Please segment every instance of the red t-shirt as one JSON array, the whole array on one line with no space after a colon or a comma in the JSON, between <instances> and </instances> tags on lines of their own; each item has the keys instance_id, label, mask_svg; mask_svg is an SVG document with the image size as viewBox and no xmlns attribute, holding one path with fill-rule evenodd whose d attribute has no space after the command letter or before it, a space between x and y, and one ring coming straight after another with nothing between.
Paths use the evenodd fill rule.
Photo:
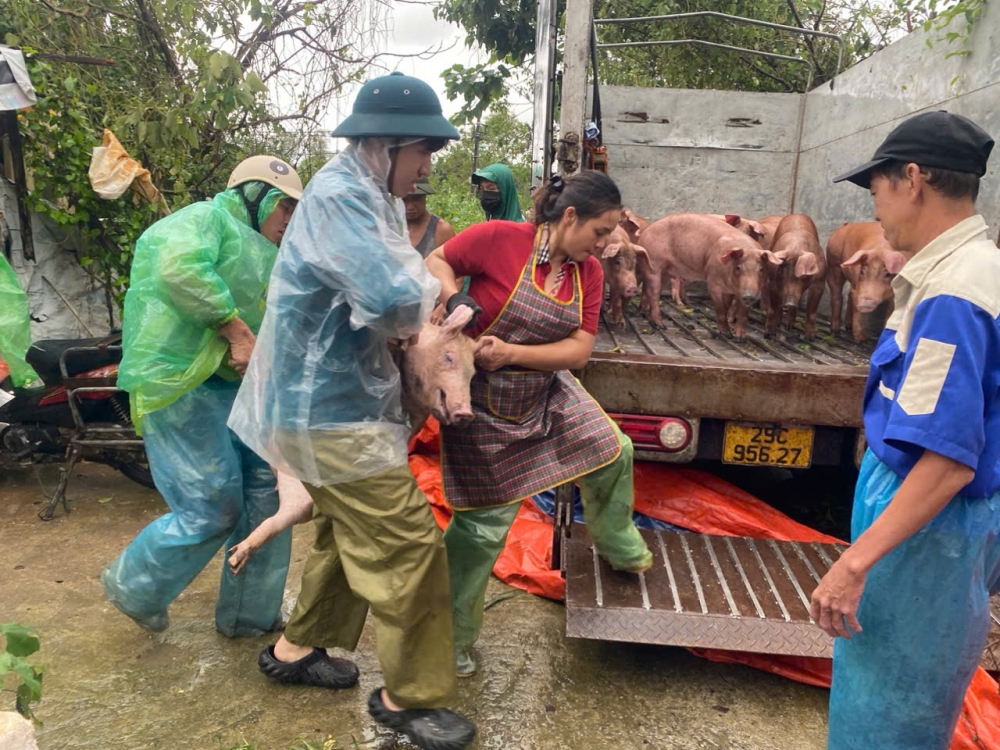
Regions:
<instances>
[{"instance_id":1,"label":"red t-shirt","mask_svg":"<svg viewBox=\"0 0 1000 750\"><path fill-rule=\"evenodd\" d=\"M467 332L474 337L479 336L496 318L516 286L533 252L536 228L533 224L495 220L473 225L444 244L443 249L445 258L458 277L470 276L470 284L468 293L482 308L474 328ZM603 272L599 260L591 256L577 266L583 295L581 329L596 335L603 296ZM566 273L554 297L563 301L571 300L575 290L574 273ZM536 266L535 280L539 288L544 288L545 280L551 269L549 262Z\"/></svg>"}]
</instances>

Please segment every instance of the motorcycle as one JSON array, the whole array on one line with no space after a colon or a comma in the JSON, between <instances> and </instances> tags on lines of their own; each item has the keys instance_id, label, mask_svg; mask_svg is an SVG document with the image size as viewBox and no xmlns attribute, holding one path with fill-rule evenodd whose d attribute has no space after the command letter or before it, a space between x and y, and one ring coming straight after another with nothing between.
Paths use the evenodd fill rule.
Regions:
<instances>
[{"instance_id":1,"label":"motorcycle","mask_svg":"<svg viewBox=\"0 0 1000 750\"><path fill-rule=\"evenodd\" d=\"M140 438L135 434L130 417L128 394L114 386L121 357L120 333L102 338L39 341L31 345L25 357L44 385L16 390L7 376L6 365L0 361L0 458L16 461L32 460L39 463L65 456L68 462L63 478L48 506L40 515L48 521L60 499L66 507L65 490L73 465L82 457L111 466L142 486L154 488L153 481Z\"/></svg>"}]
</instances>

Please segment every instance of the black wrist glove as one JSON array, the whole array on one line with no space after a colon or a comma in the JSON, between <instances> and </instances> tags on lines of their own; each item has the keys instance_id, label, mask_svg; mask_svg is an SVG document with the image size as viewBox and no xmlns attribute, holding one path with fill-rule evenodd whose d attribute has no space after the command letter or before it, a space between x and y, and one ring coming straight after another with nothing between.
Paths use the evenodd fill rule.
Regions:
<instances>
[{"instance_id":1,"label":"black wrist glove","mask_svg":"<svg viewBox=\"0 0 1000 750\"><path fill-rule=\"evenodd\" d=\"M468 323L466 324L465 329L471 329L475 325L478 314L482 312L482 308L477 304L473 298L466 294L462 293L455 293L447 301L445 306L447 315L450 315L458 306L465 305L472 309L473 314Z\"/></svg>"}]
</instances>

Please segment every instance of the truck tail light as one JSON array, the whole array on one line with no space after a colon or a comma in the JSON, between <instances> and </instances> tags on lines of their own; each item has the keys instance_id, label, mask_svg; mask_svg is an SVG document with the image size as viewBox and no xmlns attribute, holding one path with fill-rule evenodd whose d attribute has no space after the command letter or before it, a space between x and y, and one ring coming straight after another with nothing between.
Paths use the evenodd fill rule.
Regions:
<instances>
[{"instance_id":1,"label":"truck tail light","mask_svg":"<svg viewBox=\"0 0 1000 750\"><path fill-rule=\"evenodd\" d=\"M690 444L692 437L692 429L690 424L682 418L624 414L609 414L625 435L630 438L636 450L655 451L673 453L682 451Z\"/></svg>"}]
</instances>

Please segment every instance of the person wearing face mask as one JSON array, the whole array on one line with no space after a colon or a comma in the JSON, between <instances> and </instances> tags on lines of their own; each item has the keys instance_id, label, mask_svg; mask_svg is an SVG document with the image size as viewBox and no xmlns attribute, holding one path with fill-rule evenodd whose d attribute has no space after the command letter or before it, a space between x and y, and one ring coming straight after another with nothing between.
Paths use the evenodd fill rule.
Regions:
<instances>
[{"instance_id":1,"label":"person wearing face mask","mask_svg":"<svg viewBox=\"0 0 1000 750\"><path fill-rule=\"evenodd\" d=\"M262 318L267 285L280 243L302 191L301 181L292 166L273 156L254 156L240 163L229 177L228 188L210 200L191 205L155 223L137 240L123 316L123 354L117 385L128 392L133 424L142 437L155 485L172 511L148 525L100 576L106 597L115 607L145 629L160 631L168 627L167 607L223 547L240 542L261 520L277 513L279 502L275 475L268 465L230 432L226 424ZM237 577L224 565L215 616L218 631L230 637L260 635L280 628L280 612L291 547L291 534L283 533Z\"/></svg>"},{"instance_id":2,"label":"person wearing face mask","mask_svg":"<svg viewBox=\"0 0 1000 750\"><path fill-rule=\"evenodd\" d=\"M514 179L510 169L505 164L496 163L475 172L471 178L473 183L478 187L480 204L486 215L487 220L502 220L518 222L523 222L524 218L521 211Z\"/></svg>"},{"instance_id":3,"label":"person wearing face mask","mask_svg":"<svg viewBox=\"0 0 1000 750\"><path fill-rule=\"evenodd\" d=\"M441 283L441 298L449 312L462 303L482 308L469 334L476 338L476 371L471 386L474 421L462 429L441 425L441 462L445 497L455 511L445 535L450 567L457 675L464 677L477 671L472 649L481 629L487 581L523 499L571 480L580 486L585 518L596 549L617 570L638 573L652 566L652 556L633 522L632 444L568 370L585 366L593 348L603 296L603 274L598 257L620 217L621 196L613 180L601 173L589 171L564 179L556 177L535 193L535 225L499 221L476 224L430 254L427 265ZM468 295L459 293L455 276L470 276Z\"/></svg>"},{"instance_id":4,"label":"person wearing face mask","mask_svg":"<svg viewBox=\"0 0 1000 750\"><path fill-rule=\"evenodd\" d=\"M267 311L258 341L229 423L235 433L275 467L304 481L313 499L316 540L305 564L301 591L283 635L258 655L259 669L274 681L340 689L356 685L360 674L352 660L328 657L327 648L355 649L370 610L384 683L368 697L368 711L378 723L408 736L419 748L458 750L473 740L475 725L445 706L454 698L455 678L447 554L432 511L409 469L407 451L410 426L400 403L401 381L388 342L416 336L434 308L441 287L409 240L402 201L431 170L431 155L460 136L443 115L436 93L421 80L398 73L369 80L360 90L350 115L332 134L351 143L312 178L286 235L271 280Z\"/></svg>"}]
</instances>

